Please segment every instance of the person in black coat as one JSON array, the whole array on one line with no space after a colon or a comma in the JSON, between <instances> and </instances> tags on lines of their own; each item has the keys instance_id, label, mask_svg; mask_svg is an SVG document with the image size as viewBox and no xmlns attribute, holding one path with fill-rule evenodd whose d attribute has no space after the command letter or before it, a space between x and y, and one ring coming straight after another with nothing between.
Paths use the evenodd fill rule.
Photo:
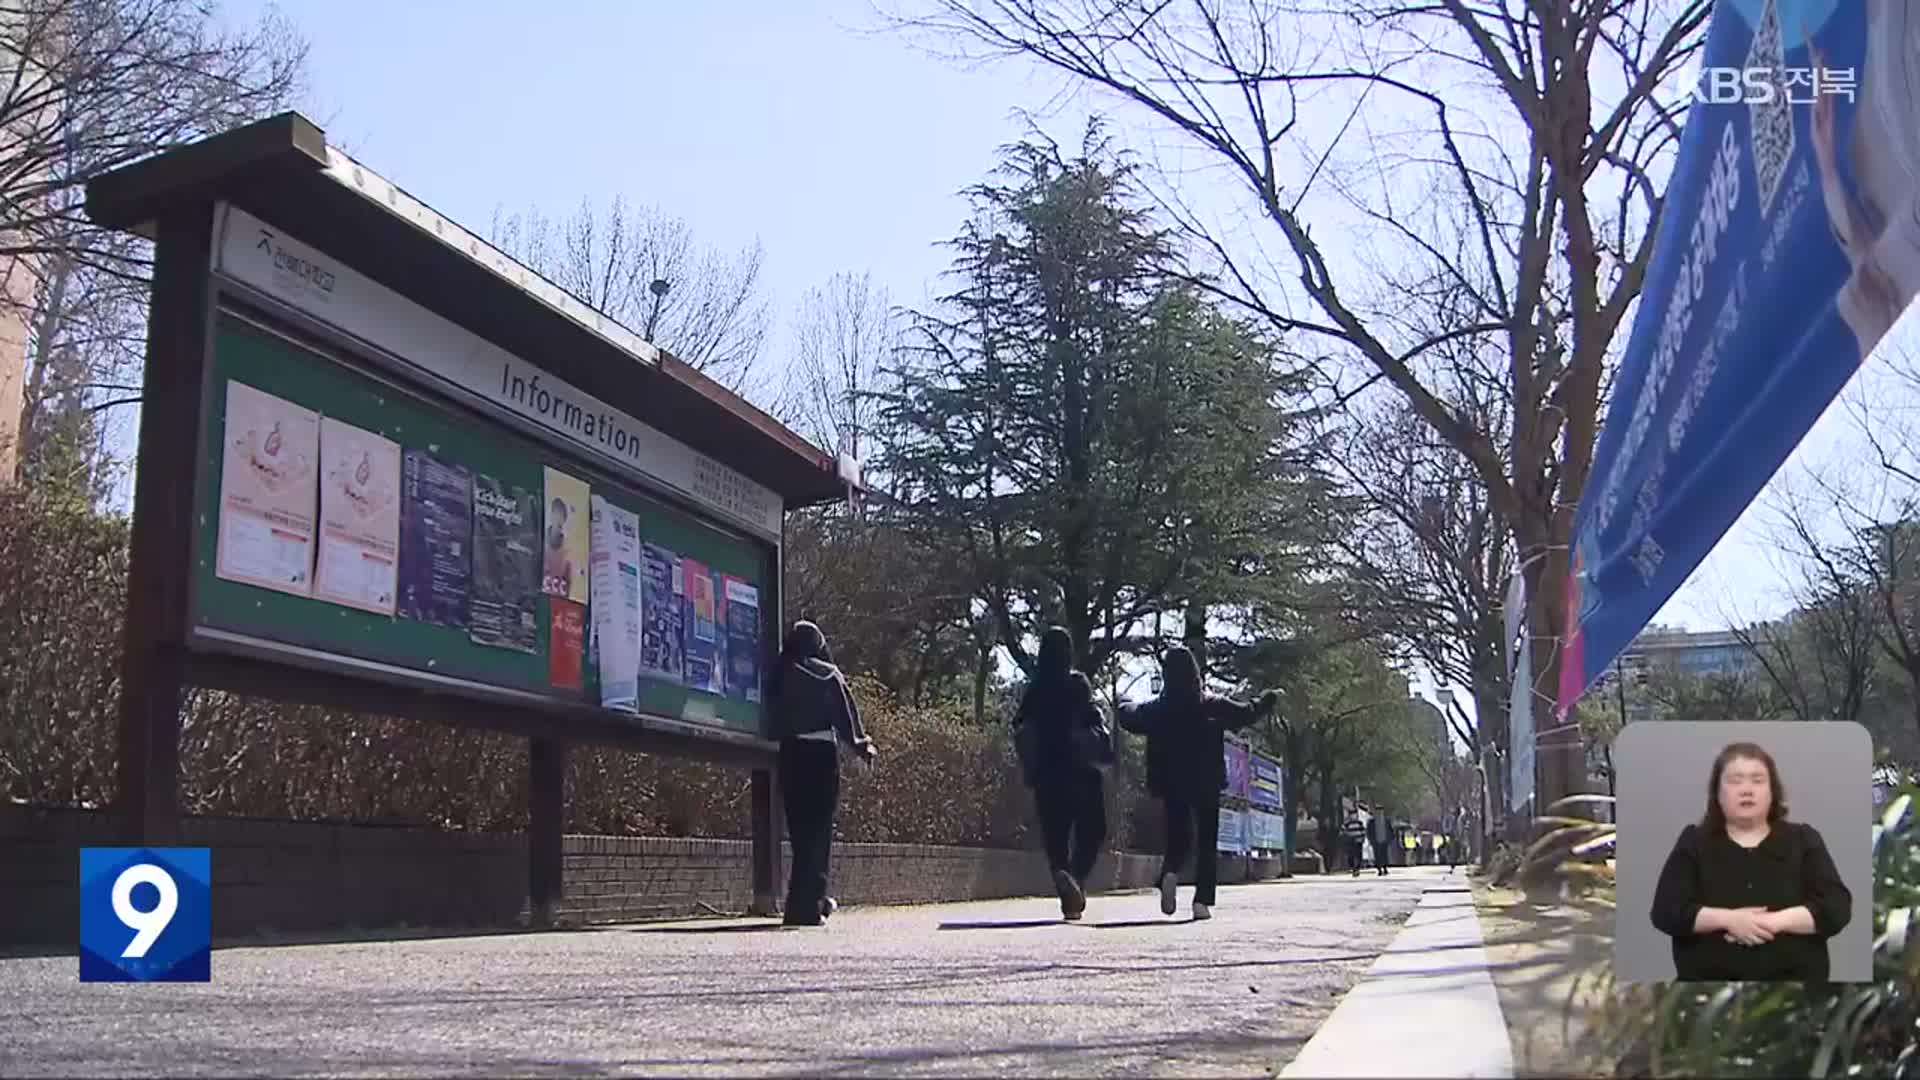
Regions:
<instances>
[{"instance_id":1,"label":"person in black coat","mask_svg":"<svg viewBox=\"0 0 1920 1080\"><path fill-rule=\"evenodd\" d=\"M1841 879L1820 833L1810 825L1787 821L1786 793L1771 755L1757 744L1744 742L1727 745L1715 759L1709 776L1707 807L1702 822L1684 827L1657 880L1650 918L1655 928L1670 936L1677 978L1682 981L1828 981L1830 968L1828 941L1850 923L1853 894Z\"/></svg>"},{"instance_id":2,"label":"person in black coat","mask_svg":"<svg viewBox=\"0 0 1920 1080\"><path fill-rule=\"evenodd\" d=\"M1225 779L1224 732L1248 727L1276 705L1278 693L1268 689L1253 706L1204 691L1194 654L1178 645L1162 655L1162 693L1141 706L1122 705L1118 718L1121 728L1147 737L1148 790L1163 801L1166 825L1166 852L1160 875L1161 910L1171 916L1177 907L1178 872L1192 850L1197 859L1193 915L1196 920L1209 919L1216 899L1219 803Z\"/></svg>"},{"instance_id":3,"label":"person in black coat","mask_svg":"<svg viewBox=\"0 0 1920 1080\"><path fill-rule=\"evenodd\" d=\"M768 699L774 734L779 742L778 775L792 851L784 924L791 926L820 926L836 906L827 893L829 864L840 790L840 753L843 747L871 762L878 753L863 729L859 712L841 671L833 665L825 636L814 622L798 621L787 634L780 657L769 679Z\"/></svg>"},{"instance_id":4,"label":"person in black coat","mask_svg":"<svg viewBox=\"0 0 1920 1080\"><path fill-rule=\"evenodd\" d=\"M1073 667L1071 635L1064 628L1051 627L1043 634L1033 674L1013 721L1016 744L1024 748L1022 763L1026 781L1034 791L1049 866L1065 919L1079 920L1086 908L1086 883L1101 853L1107 830L1103 779L1089 747L1107 732L1088 677Z\"/></svg>"},{"instance_id":5,"label":"person in black coat","mask_svg":"<svg viewBox=\"0 0 1920 1080\"><path fill-rule=\"evenodd\" d=\"M1380 876L1387 876L1395 830L1390 818L1384 810L1376 810L1368 822L1368 839L1373 849L1376 874Z\"/></svg>"}]
</instances>

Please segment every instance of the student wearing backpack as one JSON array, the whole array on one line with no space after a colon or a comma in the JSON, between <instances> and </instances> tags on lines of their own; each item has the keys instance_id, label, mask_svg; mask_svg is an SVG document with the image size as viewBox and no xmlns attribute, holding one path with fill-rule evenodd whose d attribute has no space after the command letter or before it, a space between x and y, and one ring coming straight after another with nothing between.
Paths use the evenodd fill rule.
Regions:
<instances>
[{"instance_id":1,"label":"student wearing backpack","mask_svg":"<svg viewBox=\"0 0 1920 1080\"><path fill-rule=\"evenodd\" d=\"M1074 667L1071 635L1062 627L1051 627L1043 634L1034 670L1012 724L1026 784L1033 789L1049 866L1065 920L1080 920L1086 908L1086 884L1105 844L1107 825L1102 772L1113 760L1111 731L1094 698L1090 679Z\"/></svg>"},{"instance_id":2,"label":"student wearing backpack","mask_svg":"<svg viewBox=\"0 0 1920 1080\"><path fill-rule=\"evenodd\" d=\"M1162 800L1166 824L1166 853L1160 876L1161 910L1169 916L1176 912L1178 874L1191 852L1197 859L1193 919L1210 919L1217 892L1217 840L1221 791L1226 779L1224 756L1225 731L1245 729L1270 712L1278 700L1278 692L1268 689L1252 706L1204 691L1197 661L1186 647L1176 646L1162 655L1162 694L1142 706L1122 705L1118 717L1121 728L1147 737L1148 790Z\"/></svg>"}]
</instances>

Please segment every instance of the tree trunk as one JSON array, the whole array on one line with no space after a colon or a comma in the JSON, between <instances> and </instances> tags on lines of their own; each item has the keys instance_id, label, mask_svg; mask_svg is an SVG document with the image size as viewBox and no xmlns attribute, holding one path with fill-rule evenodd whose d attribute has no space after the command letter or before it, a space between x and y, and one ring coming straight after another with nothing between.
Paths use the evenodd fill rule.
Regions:
<instances>
[{"instance_id":1,"label":"tree trunk","mask_svg":"<svg viewBox=\"0 0 1920 1080\"><path fill-rule=\"evenodd\" d=\"M992 649L990 645L977 648L977 661L975 666L973 692L975 724L985 726L985 716L986 694L992 659Z\"/></svg>"},{"instance_id":2,"label":"tree trunk","mask_svg":"<svg viewBox=\"0 0 1920 1080\"><path fill-rule=\"evenodd\" d=\"M1323 859L1323 873L1330 872L1334 869L1336 860L1342 858L1343 845L1339 838L1340 818L1338 810L1339 791L1335 786L1335 771L1331 765L1323 764L1319 770L1320 776L1320 799L1317 842L1320 846Z\"/></svg>"},{"instance_id":3,"label":"tree trunk","mask_svg":"<svg viewBox=\"0 0 1920 1080\"><path fill-rule=\"evenodd\" d=\"M1207 647L1208 637L1206 629L1208 613L1207 605L1202 602L1193 602L1186 608L1183 643L1193 655L1199 667L1203 685L1209 670Z\"/></svg>"},{"instance_id":4,"label":"tree trunk","mask_svg":"<svg viewBox=\"0 0 1920 1080\"><path fill-rule=\"evenodd\" d=\"M1588 792L1585 744L1578 726L1562 727L1558 714L1561 649L1537 647L1542 642L1557 642L1566 629L1565 585L1571 568L1565 548L1542 541L1523 544L1524 558L1543 550L1547 553L1529 568L1527 622L1536 647L1531 650L1531 671L1517 674L1531 678L1535 690L1534 731L1548 733L1536 738L1534 752L1538 776L1533 805L1541 811L1568 796ZM1579 817L1588 811L1583 807L1555 811ZM1555 702L1555 707L1543 708L1546 702Z\"/></svg>"},{"instance_id":5,"label":"tree trunk","mask_svg":"<svg viewBox=\"0 0 1920 1080\"><path fill-rule=\"evenodd\" d=\"M1291 876L1294 852L1297 840L1298 800L1295 788L1304 777L1304 772L1297 767L1303 757L1302 746L1304 739L1290 730L1282 730L1282 776L1281 791L1284 837L1284 875Z\"/></svg>"}]
</instances>

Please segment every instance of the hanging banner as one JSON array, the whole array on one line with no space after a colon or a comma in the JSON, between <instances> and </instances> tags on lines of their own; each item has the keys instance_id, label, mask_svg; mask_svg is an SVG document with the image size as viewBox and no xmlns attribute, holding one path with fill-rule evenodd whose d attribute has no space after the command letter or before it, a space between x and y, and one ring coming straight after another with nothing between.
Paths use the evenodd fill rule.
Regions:
<instances>
[{"instance_id":1,"label":"hanging banner","mask_svg":"<svg viewBox=\"0 0 1920 1080\"><path fill-rule=\"evenodd\" d=\"M1527 636L1521 636L1521 648L1513 682L1513 699L1507 708L1507 745L1510 749L1507 758L1511 772L1507 778L1507 809L1519 814L1534 795L1534 697L1528 677L1534 662L1534 642Z\"/></svg>"},{"instance_id":2,"label":"hanging banner","mask_svg":"<svg viewBox=\"0 0 1920 1080\"><path fill-rule=\"evenodd\" d=\"M1533 716L1533 700L1531 636L1528 624L1515 613L1507 617L1510 691L1508 777L1509 809L1515 813L1522 813L1534 794L1536 728ZM1524 577L1516 568L1507 597L1507 608L1510 614L1524 611L1527 602Z\"/></svg>"},{"instance_id":3,"label":"hanging banner","mask_svg":"<svg viewBox=\"0 0 1920 1080\"><path fill-rule=\"evenodd\" d=\"M1730 0L1715 5L1701 60L1701 79L1671 175L1634 326L1623 354L1575 522L1558 708L1564 713L1679 588L1783 462L1920 288L1920 99L1920 11L1900 0Z\"/></svg>"}]
</instances>

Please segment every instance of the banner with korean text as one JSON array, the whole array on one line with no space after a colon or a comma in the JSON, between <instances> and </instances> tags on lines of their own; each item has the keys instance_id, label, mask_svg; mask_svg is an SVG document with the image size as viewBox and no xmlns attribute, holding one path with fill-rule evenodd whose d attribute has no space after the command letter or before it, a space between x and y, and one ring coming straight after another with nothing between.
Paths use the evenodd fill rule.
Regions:
<instances>
[{"instance_id":1,"label":"banner with korean text","mask_svg":"<svg viewBox=\"0 0 1920 1080\"><path fill-rule=\"evenodd\" d=\"M1575 521L1565 599L1568 622L1557 704L1563 715L1683 583L1772 476L1920 288L1920 8L1906 0L1725 0L1715 5L1701 60L1701 78L1674 164L1634 326L1626 344Z\"/></svg>"}]
</instances>

